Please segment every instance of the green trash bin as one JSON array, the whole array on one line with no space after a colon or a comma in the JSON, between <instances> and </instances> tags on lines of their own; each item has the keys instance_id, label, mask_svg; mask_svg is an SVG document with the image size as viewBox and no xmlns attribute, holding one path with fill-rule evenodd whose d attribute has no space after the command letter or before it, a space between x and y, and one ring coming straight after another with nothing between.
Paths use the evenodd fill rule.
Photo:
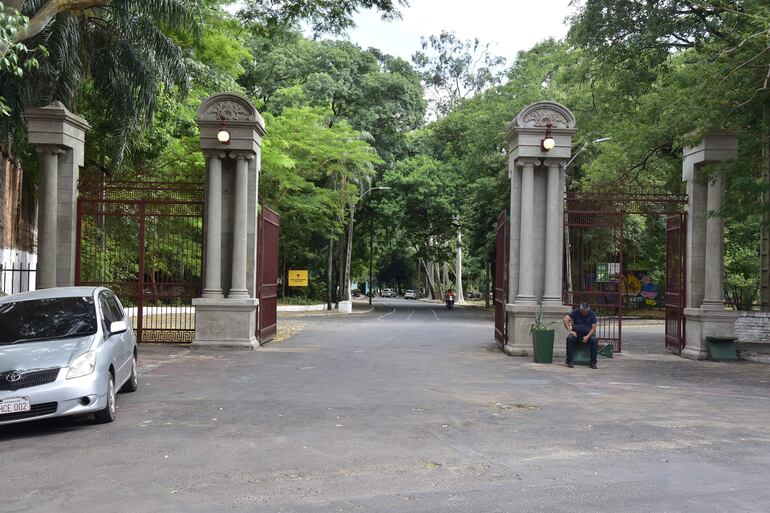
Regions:
<instances>
[{"instance_id":1,"label":"green trash bin","mask_svg":"<svg viewBox=\"0 0 770 513\"><path fill-rule=\"evenodd\" d=\"M737 361L736 344L736 337L717 337L707 336L706 339L710 356L712 361L730 362Z\"/></svg>"},{"instance_id":2,"label":"green trash bin","mask_svg":"<svg viewBox=\"0 0 770 513\"><path fill-rule=\"evenodd\" d=\"M534 363L552 363L553 359L554 330L532 330L533 346Z\"/></svg>"},{"instance_id":3,"label":"green trash bin","mask_svg":"<svg viewBox=\"0 0 770 513\"><path fill-rule=\"evenodd\" d=\"M573 354L573 365L590 365L590 350L589 345L584 343L578 342L575 346Z\"/></svg>"}]
</instances>

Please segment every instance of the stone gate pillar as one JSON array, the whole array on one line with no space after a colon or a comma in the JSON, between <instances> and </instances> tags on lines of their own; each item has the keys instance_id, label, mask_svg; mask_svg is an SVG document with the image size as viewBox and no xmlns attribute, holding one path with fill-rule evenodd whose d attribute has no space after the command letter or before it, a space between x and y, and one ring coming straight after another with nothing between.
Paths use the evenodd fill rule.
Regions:
<instances>
[{"instance_id":1,"label":"stone gate pillar","mask_svg":"<svg viewBox=\"0 0 770 513\"><path fill-rule=\"evenodd\" d=\"M256 293L258 235L257 230L258 189L261 154L261 138L266 134L264 121L256 109L246 98L234 93L224 93L212 96L204 101L198 111L197 121L200 129L200 144L206 158L206 184L204 234L205 252L203 270L204 280L202 297L192 300L196 313L195 345L243 348L259 347L256 337L258 300ZM220 138L226 132L229 136Z\"/></svg>"},{"instance_id":2,"label":"stone gate pillar","mask_svg":"<svg viewBox=\"0 0 770 513\"><path fill-rule=\"evenodd\" d=\"M74 286L75 278L77 204L77 187L80 169L84 164L84 147L85 133L90 127L84 119L72 113L61 102L54 102L45 107L28 109L24 114L27 121L29 143L35 146L40 157L40 174L38 212L38 260L36 274L36 288Z\"/></svg>"},{"instance_id":3,"label":"stone gate pillar","mask_svg":"<svg viewBox=\"0 0 770 513\"><path fill-rule=\"evenodd\" d=\"M509 175L511 182L509 267L509 299L513 302L507 305L509 342L505 348L506 353L517 356L532 355L532 342L530 328L541 305L546 323L552 323L556 333L554 351L557 356L565 353L564 341L567 334L561 321L571 308L562 304L565 166L571 158L572 138L575 132L575 117L566 107L554 102L538 102L522 110L510 124L508 133ZM544 148L543 141L549 135L554 143L552 148Z\"/></svg>"},{"instance_id":4,"label":"stone gate pillar","mask_svg":"<svg viewBox=\"0 0 770 513\"><path fill-rule=\"evenodd\" d=\"M724 222L722 218L711 214L722 209L725 189L725 177L720 171L708 182L701 177L703 166L736 158L738 154L738 134L730 132L714 132L706 135L698 145L684 148L683 179L687 184L688 204L686 269L685 347L681 355L695 359L704 359L708 357L707 336L734 336L737 313L724 309Z\"/></svg>"}]
</instances>

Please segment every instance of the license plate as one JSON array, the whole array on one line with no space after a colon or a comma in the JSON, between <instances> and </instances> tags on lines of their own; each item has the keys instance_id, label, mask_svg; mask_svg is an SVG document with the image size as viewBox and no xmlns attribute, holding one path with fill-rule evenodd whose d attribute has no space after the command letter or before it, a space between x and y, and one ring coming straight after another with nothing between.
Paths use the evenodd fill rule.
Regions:
<instances>
[{"instance_id":1,"label":"license plate","mask_svg":"<svg viewBox=\"0 0 770 513\"><path fill-rule=\"evenodd\" d=\"M0 415L16 413L30 411L31 407L29 397L24 397L22 398L9 398L11 399L0 400Z\"/></svg>"}]
</instances>

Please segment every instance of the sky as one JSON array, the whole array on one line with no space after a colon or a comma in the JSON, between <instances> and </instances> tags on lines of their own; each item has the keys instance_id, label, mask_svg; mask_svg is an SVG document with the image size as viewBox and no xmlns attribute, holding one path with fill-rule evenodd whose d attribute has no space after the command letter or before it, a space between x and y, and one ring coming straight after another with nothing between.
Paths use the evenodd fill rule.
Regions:
<instances>
[{"instance_id":1,"label":"sky","mask_svg":"<svg viewBox=\"0 0 770 513\"><path fill-rule=\"evenodd\" d=\"M574 7L570 7L570 0L409 0L410 6L400 8L404 19L387 22L382 20L378 12L365 10L354 17L357 27L348 34L349 39L364 48L373 47L410 61L412 54L420 49L420 37L438 34L443 30L453 31L462 39L479 38L482 43L490 43L491 54L505 57L508 63L512 64L518 52L529 49L538 42L550 37L560 39L566 35L567 29L565 18L574 12ZM231 12L237 10L238 2L230 7Z\"/></svg>"},{"instance_id":2,"label":"sky","mask_svg":"<svg viewBox=\"0 0 770 513\"><path fill-rule=\"evenodd\" d=\"M350 32L349 38L363 48L374 47L410 61L413 53L420 49L420 37L439 33L443 30L453 31L462 39L479 38L482 43L490 43L491 54L505 57L509 64L513 62L518 52L529 49L538 42L549 37L560 39L566 35L567 29L564 19L575 11L568 0L410 0L410 7L402 9L403 19L389 22L383 21L375 11L364 11L355 16L356 28Z\"/></svg>"}]
</instances>

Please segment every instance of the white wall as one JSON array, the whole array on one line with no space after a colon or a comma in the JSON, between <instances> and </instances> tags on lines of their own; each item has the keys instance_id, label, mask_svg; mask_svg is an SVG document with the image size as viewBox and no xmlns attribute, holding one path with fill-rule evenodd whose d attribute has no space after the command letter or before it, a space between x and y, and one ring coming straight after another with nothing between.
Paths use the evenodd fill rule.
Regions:
<instances>
[{"instance_id":1,"label":"white wall","mask_svg":"<svg viewBox=\"0 0 770 513\"><path fill-rule=\"evenodd\" d=\"M37 261L37 255L24 251L8 248L4 248L0 250L0 265L4 269L0 274L0 292L7 294L22 292L35 289L35 273L21 272L7 272L7 269L28 269L26 268L36 269Z\"/></svg>"}]
</instances>

